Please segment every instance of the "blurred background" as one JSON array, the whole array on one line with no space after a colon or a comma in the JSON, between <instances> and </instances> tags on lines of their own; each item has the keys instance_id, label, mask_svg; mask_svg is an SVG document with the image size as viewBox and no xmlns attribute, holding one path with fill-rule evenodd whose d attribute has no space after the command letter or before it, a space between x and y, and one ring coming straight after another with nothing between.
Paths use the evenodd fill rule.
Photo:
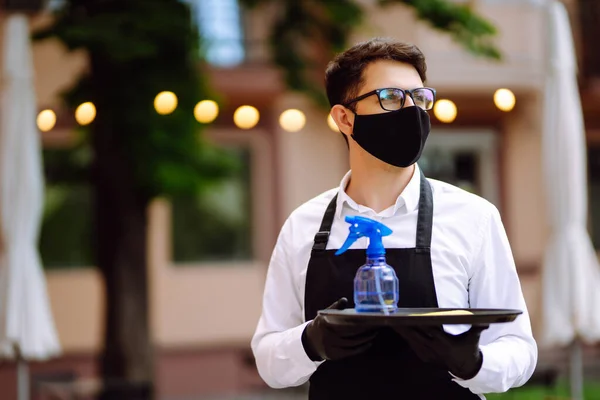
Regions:
<instances>
[{"instance_id":1,"label":"blurred background","mask_svg":"<svg viewBox=\"0 0 600 400\"><path fill-rule=\"evenodd\" d=\"M447 181L486 198L499 208L507 231L537 339L545 335L543 304L553 293L544 292L544 264L552 226L544 158L551 29L551 1L517 0L329 0L2 0L0 7L3 107L0 180L3 260L0 281L3 350L0 371L0 399L306 399L305 387L270 391L258 376L249 343L260 314L262 291L269 258L280 228L291 211L316 195L337 185L348 168L347 149L323 102L322 81L326 64L336 52L372 36L388 36L417 44L427 57L428 85L437 89L438 103L431 114L433 128L420 164L428 177ZM574 77L584 126L572 125L580 150L575 160L554 162L581 164L585 221L594 249L600 247L600 0L563 0L579 73ZM573 376L573 341L579 343L575 355L587 399L600 399L600 336L576 332L562 343L540 347L539 366L527 387L488 399L568 399ZM26 236L18 250L9 250L18 235ZM18 233L21 215L30 234ZM19 258L26 247L32 256ZM554 274L554 284L564 283ZM584 294L600 291L599 285Z\"/></svg>"}]
</instances>

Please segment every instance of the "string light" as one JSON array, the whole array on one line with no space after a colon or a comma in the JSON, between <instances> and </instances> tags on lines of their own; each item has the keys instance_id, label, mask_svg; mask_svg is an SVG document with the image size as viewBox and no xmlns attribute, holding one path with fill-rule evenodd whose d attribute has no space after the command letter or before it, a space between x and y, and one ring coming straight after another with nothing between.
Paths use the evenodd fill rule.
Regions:
<instances>
[{"instance_id":1,"label":"string light","mask_svg":"<svg viewBox=\"0 0 600 400\"><path fill-rule=\"evenodd\" d=\"M178 102L177 96L173 92L167 91L163 91L158 94L155 98L154 102L154 106L157 112L162 115L166 115L172 113L176 109Z\"/></svg>"},{"instance_id":2,"label":"string light","mask_svg":"<svg viewBox=\"0 0 600 400\"><path fill-rule=\"evenodd\" d=\"M457 114L457 108L454 102L450 100L446 99L441 99L436 102L434 106L434 114L438 120L445 123L449 123L453 122L456 118Z\"/></svg>"},{"instance_id":3,"label":"string light","mask_svg":"<svg viewBox=\"0 0 600 400\"><path fill-rule=\"evenodd\" d=\"M91 123L95 119L96 115L96 110L95 105L91 102L85 102L78 106L75 112L75 118L77 122L81 125L87 125Z\"/></svg>"},{"instance_id":4,"label":"string light","mask_svg":"<svg viewBox=\"0 0 600 400\"><path fill-rule=\"evenodd\" d=\"M47 109L40 112L37 117L37 125L41 132L47 132L51 130L55 126L57 118L55 112L49 109Z\"/></svg>"},{"instance_id":5,"label":"string light","mask_svg":"<svg viewBox=\"0 0 600 400\"><path fill-rule=\"evenodd\" d=\"M494 94L494 102L497 108L503 111L508 112L512 110L515 106L516 100L514 93L508 89L503 88L497 90Z\"/></svg>"},{"instance_id":6,"label":"string light","mask_svg":"<svg viewBox=\"0 0 600 400\"><path fill-rule=\"evenodd\" d=\"M198 102L194 109L194 115L197 121L201 123L209 123L215 120L219 112L219 108L216 102L211 100L205 100Z\"/></svg>"},{"instance_id":7,"label":"string light","mask_svg":"<svg viewBox=\"0 0 600 400\"><path fill-rule=\"evenodd\" d=\"M254 106L244 105L237 108L235 112L233 117L235 125L241 129L250 129L254 127L258 123L260 116L259 112Z\"/></svg>"},{"instance_id":8,"label":"string light","mask_svg":"<svg viewBox=\"0 0 600 400\"><path fill-rule=\"evenodd\" d=\"M306 122L306 118L303 112L299 110L295 109L287 109L280 115L279 122L283 129L289 132L296 132L300 130L304 127Z\"/></svg>"}]
</instances>

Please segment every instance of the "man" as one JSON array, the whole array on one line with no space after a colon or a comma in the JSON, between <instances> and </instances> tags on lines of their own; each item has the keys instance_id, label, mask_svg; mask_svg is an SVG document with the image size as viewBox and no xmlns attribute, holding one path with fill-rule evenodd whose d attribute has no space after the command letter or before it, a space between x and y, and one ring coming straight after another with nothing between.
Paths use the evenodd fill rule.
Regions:
<instances>
[{"instance_id":1,"label":"man","mask_svg":"<svg viewBox=\"0 0 600 400\"><path fill-rule=\"evenodd\" d=\"M326 88L332 116L348 143L350 169L339 186L308 201L293 212L283 226L269 265L263 301L263 311L251 344L259 373L269 386L279 388L301 385L310 379L309 400L334 399L434 399L439 400L485 398L480 394L504 391L524 384L532 375L537 359L537 347L532 335L529 317L507 238L497 209L484 199L445 183L424 178L417 163L430 130L429 111L435 102L435 90L424 87L426 68L424 56L416 46L390 40L375 39L356 45L335 58L326 70ZM365 262L366 239L357 241L350 250L340 256L333 255L349 234L346 215L361 215L381 222L393 230L393 234L383 238L388 264L394 267L399 280L399 307L484 308L510 308L524 311L515 322L493 325L488 328L451 325L436 329L373 329L361 327L343 328L330 325L316 314L320 309L353 307L353 281L356 270Z\"/></svg>"}]
</instances>

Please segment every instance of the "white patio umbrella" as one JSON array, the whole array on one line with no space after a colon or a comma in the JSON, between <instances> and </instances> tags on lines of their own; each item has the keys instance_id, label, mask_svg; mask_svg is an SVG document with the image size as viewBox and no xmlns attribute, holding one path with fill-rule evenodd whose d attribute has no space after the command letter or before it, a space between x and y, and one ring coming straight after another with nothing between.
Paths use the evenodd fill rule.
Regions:
<instances>
[{"instance_id":1,"label":"white patio umbrella","mask_svg":"<svg viewBox=\"0 0 600 400\"><path fill-rule=\"evenodd\" d=\"M33 82L33 64L29 29L26 17L21 15L12 15L5 22L2 74L2 88L0 108L0 223L2 242L0 253L0 357L18 359L18 382L20 399L28 399L28 378L26 361L47 359L58 354L60 349L49 305L37 244L43 206L43 181L39 133L36 124L36 101Z\"/></svg>"},{"instance_id":2,"label":"white patio umbrella","mask_svg":"<svg viewBox=\"0 0 600 400\"><path fill-rule=\"evenodd\" d=\"M586 143L581 105L576 77L577 69L571 29L566 9L560 1L553 0L548 3L548 66L545 93L543 145L543 155L547 195L547 201L551 233L548 240L543 269L543 319L541 345L557 347L571 346L571 387L573 399L582 399L583 373L581 343L594 343L600 340L600 267L586 227L587 217Z\"/></svg>"}]
</instances>

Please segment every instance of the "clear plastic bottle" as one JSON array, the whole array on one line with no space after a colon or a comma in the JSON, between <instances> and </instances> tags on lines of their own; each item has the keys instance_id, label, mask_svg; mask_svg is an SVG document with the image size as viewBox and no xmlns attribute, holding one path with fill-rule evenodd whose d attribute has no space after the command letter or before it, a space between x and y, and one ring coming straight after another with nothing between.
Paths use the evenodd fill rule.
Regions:
<instances>
[{"instance_id":1,"label":"clear plastic bottle","mask_svg":"<svg viewBox=\"0 0 600 400\"><path fill-rule=\"evenodd\" d=\"M354 282L354 296L355 308L357 312L387 312L392 313L396 311L397 307L399 290L397 277L393 268L386 263L385 257L377 257L375 258L367 258L367 263L358 269Z\"/></svg>"}]
</instances>

